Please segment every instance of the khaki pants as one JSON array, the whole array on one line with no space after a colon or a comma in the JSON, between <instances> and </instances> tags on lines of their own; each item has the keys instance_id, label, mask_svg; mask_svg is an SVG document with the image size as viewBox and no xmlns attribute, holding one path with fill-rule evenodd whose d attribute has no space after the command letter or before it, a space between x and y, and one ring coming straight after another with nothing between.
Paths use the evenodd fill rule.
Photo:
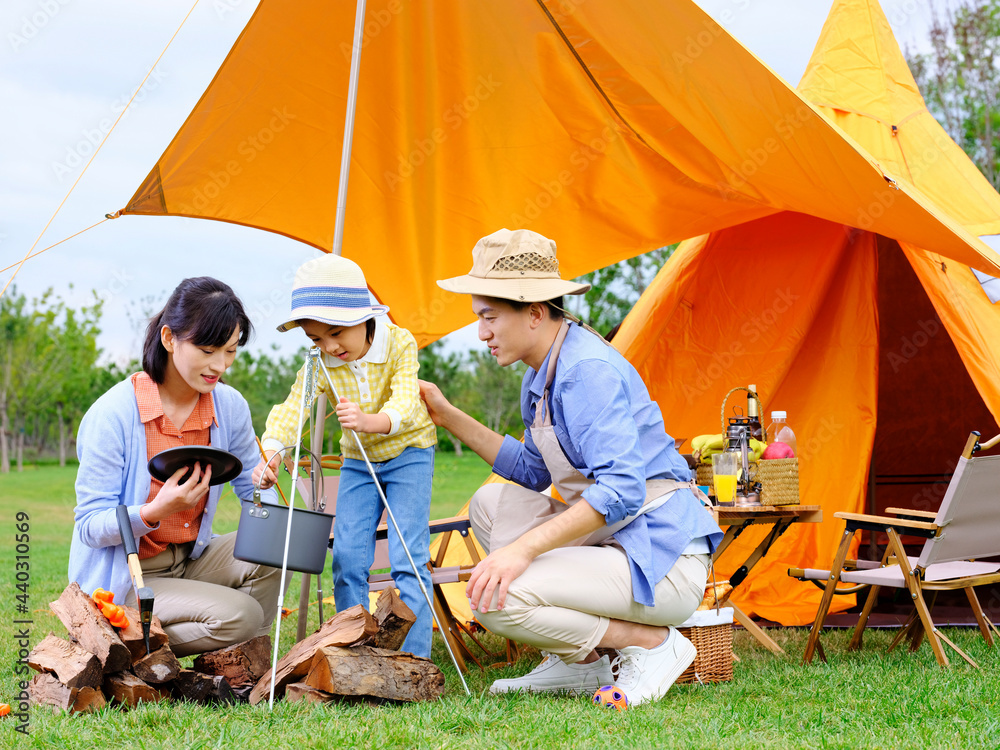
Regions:
<instances>
[{"instance_id":1,"label":"khaki pants","mask_svg":"<svg viewBox=\"0 0 1000 750\"><path fill-rule=\"evenodd\" d=\"M647 607L634 601L629 563L624 551L611 540L604 546L572 546L555 549L538 556L523 574L511 584L504 610L474 614L486 628L505 637L552 653L569 663L579 662L595 648L606 632L611 619L657 626L676 625L686 620L702 601L708 573L709 555L683 555L655 589L655 606ZM479 489L470 502L470 522L477 539L487 552L505 546L567 506L548 497L516 485L488 484Z\"/></svg>"},{"instance_id":2,"label":"khaki pants","mask_svg":"<svg viewBox=\"0 0 1000 750\"><path fill-rule=\"evenodd\" d=\"M226 647L268 633L277 611L281 569L240 561L233 557L236 536L234 532L213 539L203 554L195 561L187 558L193 543L170 545L158 555L141 561L144 582L154 593L154 613L160 620L169 638L170 647L177 656L198 654ZM136 600L134 589L125 600L134 608Z\"/></svg>"}]
</instances>

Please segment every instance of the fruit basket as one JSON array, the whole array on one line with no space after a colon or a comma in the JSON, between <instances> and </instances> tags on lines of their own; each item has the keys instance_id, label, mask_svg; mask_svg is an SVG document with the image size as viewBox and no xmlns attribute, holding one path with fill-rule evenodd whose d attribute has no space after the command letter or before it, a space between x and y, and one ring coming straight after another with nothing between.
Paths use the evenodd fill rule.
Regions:
<instances>
[{"instance_id":1,"label":"fruit basket","mask_svg":"<svg viewBox=\"0 0 1000 750\"><path fill-rule=\"evenodd\" d=\"M751 482L760 483L760 504L770 506L799 504L799 458L788 458L751 461L749 466ZM698 462L695 472L697 484L712 486L713 480L711 463ZM738 387L730 390L723 399L722 410L723 436L726 430L725 410L728 399L735 391L746 391L757 401L758 413L763 413L763 407L757 394L744 387Z\"/></svg>"}]
</instances>

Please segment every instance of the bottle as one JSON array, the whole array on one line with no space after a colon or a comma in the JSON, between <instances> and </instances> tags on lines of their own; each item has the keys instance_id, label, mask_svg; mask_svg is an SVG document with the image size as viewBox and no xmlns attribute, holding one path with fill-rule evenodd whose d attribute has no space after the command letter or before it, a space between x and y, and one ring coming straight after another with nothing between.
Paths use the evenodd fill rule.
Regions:
<instances>
[{"instance_id":1,"label":"bottle","mask_svg":"<svg viewBox=\"0 0 1000 750\"><path fill-rule=\"evenodd\" d=\"M798 456L796 440L795 434L787 422L787 413L784 411L771 411L772 422L768 430L768 443L781 442L790 446L795 456Z\"/></svg>"},{"instance_id":2,"label":"bottle","mask_svg":"<svg viewBox=\"0 0 1000 750\"><path fill-rule=\"evenodd\" d=\"M748 427L749 431L749 437L761 441L765 441L764 432L762 427L758 410L758 404L756 390L756 386L752 384L748 386L749 391L748 395L747 414L749 423Z\"/></svg>"}]
</instances>

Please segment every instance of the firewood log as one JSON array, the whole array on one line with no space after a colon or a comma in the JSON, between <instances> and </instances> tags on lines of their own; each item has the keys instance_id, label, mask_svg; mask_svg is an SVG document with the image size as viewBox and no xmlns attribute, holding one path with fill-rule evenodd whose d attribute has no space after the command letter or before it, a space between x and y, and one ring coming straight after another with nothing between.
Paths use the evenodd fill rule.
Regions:
<instances>
[{"instance_id":1,"label":"firewood log","mask_svg":"<svg viewBox=\"0 0 1000 750\"><path fill-rule=\"evenodd\" d=\"M175 699L203 704L216 703L230 703L235 702L235 696L226 679L220 675L207 675L193 670L183 669L169 685L172 695Z\"/></svg>"},{"instance_id":2,"label":"firewood log","mask_svg":"<svg viewBox=\"0 0 1000 750\"><path fill-rule=\"evenodd\" d=\"M131 665L131 654L113 627L93 600L74 582L67 587L56 601L50 603L50 608L62 622L69 632L71 638L87 651L97 656L105 674L121 671Z\"/></svg>"},{"instance_id":3,"label":"firewood log","mask_svg":"<svg viewBox=\"0 0 1000 750\"><path fill-rule=\"evenodd\" d=\"M28 656L28 664L37 671L54 674L58 680L68 688L78 688L87 687L99 689L103 678L103 669L98 657L76 644L50 634L38 643Z\"/></svg>"},{"instance_id":4,"label":"firewood log","mask_svg":"<svg viewBox=\"0 0 1000 750\"><path fill-rule=\"evenodd\" d=\"M194 660L194 669L205 674L224 676L231 687L235 688L250 684L254 684L270 670L272 653L270 636L264 635L225 648L202 654Z\"/></svg>"},{"instance_id":5,"label":"firewood log","mask_svg":"<svg viewBox=\"0 0 1000 750\"><path fill-rule=\"evenodd\" d=\"M326 647L317 651L304 682L308 686L332 695L363 696L409 702L437 699L444 690L444 677L439 668L430 660L395 651L362 646L351 648Z\"/></svg>"},{"instance_id":6,"label":"firewood log","mask_svg":"<svg viewBox=\"0 0 1000 750\"><path fill-rule=\"evenodd\" d=\"M317 632L295 644L277 664L275 686L275 696L282 695L287 684L296 681L307 673L315 651L325 646L347 646L370 639L377 631L378 627L373 617L362 605L357 605L337 614L322 625ZM270 670L258 681L250 695L250 703L255 705L269 697L271 688L271 673Z\"/></svg>"},{"instance_id":7,"label":"firewood log","mask_svg":"<svg viewBox=\"0 0 1000 750\"><path fill-rule=\"evenodd\" d=\"M394 588L387 588L380 594L376 604L374 618L379 628L373 639L372 645L376 647L391 650L398 650L402 645L410 628L417 619L412 611L399 597Z\"/></svg>"},{"instance_id":8,"label":"firewood log","mask_svg":"<svg viewBox=\"0 0 1000 750\"><path fill-rule=\"evenodd\" d=\"M147 656L146 648L142 630L139 611L128 606L123 606L130 625L119 631L119 636L130 652L133 663ZM158 616L153 615L150 632L150 653L154 652L167 645L169 639Z\"/></svg>"},{"instance_id":9,"label":"firewood log","mask_svg":"<svg viewBox=\"0 0 1000 750\"><path fill-rule=\"evenodd\" d=\"M329 694L300 682L288 684L285 689L285 699L290 702L297 702L302 701L312 703L328 703L333 700L333 696Z\"/></svg>"},{"instance_id":10,"label":"firewood log","mask_svg":"<svg viewBox=\"0 0 1000 750\"><path fill-rule=\"evenodd\" d=\"M114 703L129 707L134 707L140 702L154 702L166 700L170 700L170 694L167 689L156 686L151 686L130 672L119 672L105 676L103 688L109 699Z\"/></svg>"},{"instance_id":11,"label":"firewood log","mask_svg":"<svg viewBox=\"0 0 1000 750\"><path fill-rule=\"evenodd\" d=\"M106 705L106 700L101 690L88 686L77 688L72 688L63 684L52 675L47 673L41 673L33 677L28 686L29 702L33 705L48 706L74 713L94 712Z\"/></svg>"},{"instance_id":12,"label":"firewood log","mask_svg":"<svg viewBox=\"0 0 1000 750\"><path fill-rule=\"evenodd\" d=\"M181 670L180 662L169 647L165 645L134 663L132 669L136 676L145 682L151 684L163 684L176 678Z\"/></svg>"}]
</instances>

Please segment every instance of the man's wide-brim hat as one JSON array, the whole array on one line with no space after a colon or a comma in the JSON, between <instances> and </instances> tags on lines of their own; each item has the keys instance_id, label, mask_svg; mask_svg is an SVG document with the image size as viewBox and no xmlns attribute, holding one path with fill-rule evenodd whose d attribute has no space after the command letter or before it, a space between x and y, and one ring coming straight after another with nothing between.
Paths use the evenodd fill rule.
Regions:
<instances>
[{"instance_id":1,"label":"man's wide-brim hat","mask_svg":"<svg viewBox=\"0 0 1000 750\"><path fill-rule=\"evenodd\" d=\"M306 319L342 326L353 326L390 311L386 305L372 304L372 299L363 273L360 267L351 260L332 254L326 254L302 264L296 272L291 297L291 315L288 320L277 327L278 331L284 332L299 326L298 321Z\"/></svg>"},{"instance_id":2,"label":"man's wide-brim hat","mask_svg":"<svg viewBox=\"0 0 1000 750\"><path fill-rule=\"evenodd\" d=\"M529 230L514 230L502 229L479 240L473 250L473 267L469 274L437 281L439 287L452 292L527 302L541 302L569 294L581 294L590 289L590 285L563 280L559 274L555 242Z\"/></svg>"}]
</instances>

